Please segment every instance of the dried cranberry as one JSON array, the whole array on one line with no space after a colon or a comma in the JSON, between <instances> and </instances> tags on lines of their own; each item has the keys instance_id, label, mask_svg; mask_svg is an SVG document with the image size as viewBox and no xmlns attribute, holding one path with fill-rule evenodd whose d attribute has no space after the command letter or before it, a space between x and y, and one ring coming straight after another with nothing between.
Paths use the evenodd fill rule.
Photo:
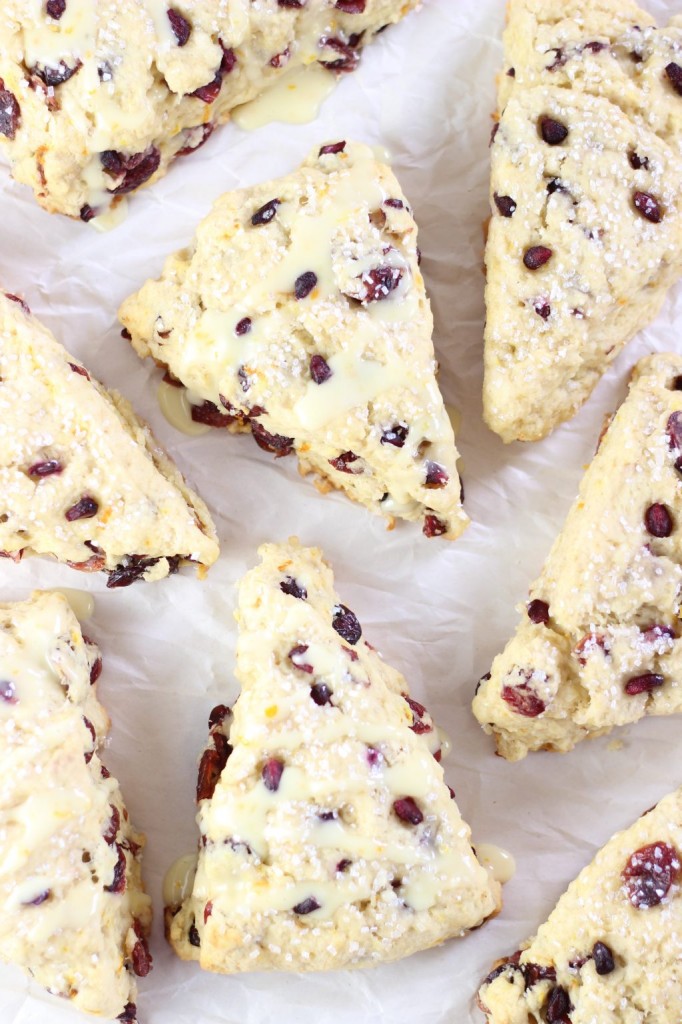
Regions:
<instances>
[{"instance_id":1,"label":"dried cranberry","mask_svg":"<svg viewBox=\"0 0 682 1024\"><path fill-rule=\"evenodd\" d=\"M289 651L288 657L298 670L311 674L314 672L313 666L306 662L303 657L308 650L308 645L297 645Z\"/></svg>"},{"instance_id":2,"label":"dried cranberry","mask_svg":"<svg viewBox=\"0 0 682 1024\"><path fill-rule=\"evenodd\" d=\"M237 62L236 56L233 50L225 47L219 39L220 45L223 51L221 61L213 79L204 86L200 87L193 91L190 95L208 104L213 103L220 92L223 80L223 78L233 70Z\"/></svg>"},{"instance_id":3,"label":"dried cranberry","mask_svg":"<svg viewBox=\"0 0 682 1024\"><path fill-rule=\"evenodd\" d=\"M502 689L502 698L518 714L530 718L540 716L546 709L546 705L529 686L527 682L516 686L505 685Z\"/></svg>"},{"instance_id":4,"label":"dried cranberry","mask_svg":"<svg viewBox=\"0 0 682 1024\"><path fill-rule=\"evenodd\" d=\"M545 1018L548 1024L571 1024L567 1017L573 1008L569 998L568 993L563 987L557 986L550 991L545 1006Z\"/></svg>"},{"instance_id":5,"label":"dried cranberry","mask_svg":"<svg viewBox=\"0 0 682 1024\"><path fill-rule=\"evenodd\" d=\"M409 797L399 798L393 802L393 809L398 818L405 823L413 825L417 825L421 823L424 817L422 812L413 798Z\"/></svg>"},{"instance_id":6,"label":"dried cranberry","mask_svg":"<svg viewBox=\"0 0 682 1024\"><path fill-rule=\"evenodd\" d=\"M633 169L649 169L649 161L647 157L642 158L633 150L629 150L628 157L630 165Z\"/></svg>"},{"instance_id":7,"label":"dried cranberry","mask_svg":"<svg viewBox=\"0 0 682 1024\"><path fill-rule=\"evenodd\" d=\"M359 55L349 43L345 43L341 40L337 38L325 38L320 39L319 44L321 48L328 48L339 54L339 57L330 61L322 60L318 62L330 70L342 73L346 73L354 71L357 67L360 59Z\"/></svg>"},{"instance_id":8,"label":"dried cranberry","mask_svg":"<svg viewBox=\"0 0 682 1024\"><path fill-rule=\"evenodd\" d=\"M14 140L18 126L19 126L21 113L19 105L14 94L4 87L4 81L0 77L0 133L11 140Z\"/></svg>"},{"instance_id":9,"label":"dried cranberry","mask_svg":"<svg viewBox=\"0 0 682 1024\"><path fill-rule=\"evenodd\" d=\"M314 354L310 360L310 371L312 379L316 384L320 385L332 377L333 373L325 359L320 354Z\"/></svg>"},{"instance_id":10,"label":"dried cranberry","mask_svg":"<svg viewBox=\"0 0 682 1024\"><path fill-rule=\"evenodd\" d=\"M366 271L359 278L361 286L358 297L362 303L367 303L385 300L398 286L404 273L399 267L383 266Z\"/></svg>"},{"instance_id":11,"label":"dried cranberry","mask_svg":"<svg viewBox=\"0 0 682 1024\"><path fill-rule=\"evenodd\" d=\"M250 332L252 325L252 320L248 317L244 317L238 321L235 327L235 332L238 336L242 336Z\"/></svg>"},{"instance_id":12,"label":"dried cranberry","mask_svg":"<svg viewBox=\"0 0 682 1024\"><path fill-rule=\"evenodd\" d=\"M67 521L71 522L86 518L91 518L97 515L99 508L97 501L87 494L65 512L65 517Z\"/></svg>"},{"instance_id":13,"label":"dried cranberry","mask_svg":"<svg viewBox=\"0 0 682 1024\"><path fill-rule=\"evenodd\" d=\"M607 975L613 972L615 968L615 961L611 949L604 943L599 941L594 944L592 951L592 955L595 965L596 973L601 976Z\"/></svg>"},{"instance_id":14,"label":"dried cranberry","mask_svg":"<svg viewBox=\"0 0 682 1024\"><path fill-rule=\"evenodd\" d=\"M348 858L344 858L338 862L335 869L336 873L343 873L352 865L352 861Z\"/></svg>"},{"instance_id":15,"label":"dried cranberry","mask_svg":"<svg viewBox=\"0 0 682 1024\"><path fill-rule=\"evenodd\" d=\"M153 144L146 151L126 157L115 151L106 151L100 154L100 160L106 172L117 178L122 174L122 179L116 187L108 190L110 194L117 195L128 194L144 184L158 169L160 162L160 152Z\"/></svg>"},{"instance_id":16,"label":"dried cranberry","mask_svg":"<svg viewBox=\"0 0 682 1024\"><path fill-rule=\"evenodd\" d=\"M199 766L196 793L197 802L212 797L221 774L226 764L230 752L229 744L224 743L219 750L212 746L204 751Z\"/></svg>"},{"instance_id":17,"label":"dried cranberry","mask_svg":"<svg viewBox=\"0 0 682 1024\"><path fill-rule=\"evenodd\" d=\"M105 891L120 894L124 892L126 888L126 870L127 864L125 852L121 844L116 843L117 857L117 861L114 870L112 881L109 885L104 886Z\"/></svg>"},{"instance_id":18,"label":"dried cranberry","mask_svg":"<svg viewBox=\"0 0 682 1024\"><path fill-rule=\"evenodd\" d=\"M403 209L405 205L401 199L395 198L389 198L384 201L383 205L392 208L399 209Z\"/></svg>"},{"instance_id":19,"label":"dried cranberry","mask_svg":"<svg viewBox=\"0 0 682 1024\"><path fill-rule=\"evenodd\" d=\"M362 630L359 621L353 612L343 604L334 606L333 612L332 625L337 633L346 641L353 646L358 643L362 635Z\"/></svg>"},{"instance_id":20,"label":"dried cranberry","mask_svg":"<svg viewBox=\"0 0 682 1024\"><path fill-rule=\"evenodd\" d=\"M589 633L579 642L575 649L576 655L580 664L585 666L590 655L599 649L606 655L610 654L610 649L604 636L600 634L593 633Z\"/></svg>"},{"instance_id":21,"label":"dried cranberry","mask_svg":"<svg viewBox=\"0 0 682 1024\"><path fill-rule=\"evenodd\" d=\"M531 962L521 965L521 969L524 977L526 990L530 989L540 981L547 980L556 981L556 970L553 966L547 965L541 965Z\"/></svg>"},{"instance_id":22,"label":"dried cranberry","mask_svg":"<svg viewBox=\"0 0 682 1024\"><path fill-rule=\"evenodd\" d=\"M195 924L192 924L189 929L188 935L188 939L190 944L196 947L200 947L201 943L200 936Z\"/></svg>"},{"instance_id":23,"label":"dried cranberry","mask_svg":"<svg viewBox=\"0 0 682 1024\"><path fill-rule=\"evenodd\" d=\"M6 703L11 704L16 704L18 700L16 696L16 691L15 684L9 680L0 680L0 699Z\"/></svg>"},{"instance_id":24,"label":"dried cranberry","mask_svg":"<svg viewBox=\"0 0 682 1024\"><path fill-rule=\"evenodd\" d=\"M319 683L312 686L310 691L310 695L315 704L319 706L323 706L331 703L332 692L329 686L324 683Z\"/></svg>"},{"instance_id":25,"label":"dried cranberry","mask_svg":"<svg viewBox=\"0 0 682 1024\"><path fill-rule=\"evenodd\" d=\"M498 977L505 972L509 970L514 971L521 970L518 964L521 955L521 951L519 950L501 962L487 975L481 986L487 986Z\"/></svg>"},{"instance_id":26,"label":"dried cranberry","mask_svg":"<svg viewBox=\"0 0 682 1024\"><path fill-rule=\"evenodd\" d=\"M204 915L203 913L204 920L204 924L206 924L208 920L211 916L213 911L213 903L210 899L206 904L204 908Z\"/></svg>"},{"instance_id":27,"label":"dried cranberry","mask_svg":"<svg viewBox=\"0 0 682 1024\"><path fill-rule=\"evenodd\" d=\"M550 180L547 185L547 189L548 194L552 195L556 193L566 193L569 191L567 189L559 179L555 177Z\"/></svg>"},{"instance_id":28,"label":"dried cranberry","mask_svg":"<svg viewBox=\"0 0 682 1024\"><path fill-rule=\"evenodd\" d=\"M87 370L82 366L69 362L70 369L79 375L84 376L87 380L91 379L89 374Z\"/></svg>"},{"instance_id":29,"label":"dried cranberry","mask_svg":"<svg viewBox=\"0 0 682 1024\"><path fill-rule=\"evenodd\" d=\"M37 64L29 70L35 75L48 87L54 87L64 83L74 76L82 66L82 62L79 59L72 68L63 61L61 61L55 66L46 66Z\"/></svg>"},{"instance_id":30,"label":"dried cranberry","mask_svg":"<svg viewBox=\"0 0 682 1024\"><path fill-rule=\"evenodd\" d=\"M346 146L346 141L342 141L335 143L326 145L321 147L318 156L327 155L332 155L340 153L344 151Z\"/></svg>"},{"instance_id":31,"label":"dried cranberry","mask_svg":"<svg viewBox=\"0 0 682 1024\"><path fill-rule=\"evenodd\" d=\"M191 405L191 417L193 421L217 428L225 428L235 421L235 416L221 412L217 406L212 402L206 400L200 405Z\"/></svg>"},{"instance_id":32,"label":"dried cranberry","mask_svg":"<svg viewBox=\"0 0 682 1024\"><path fill-rule=\"evenodd\" d=\"M366 5L366 0L336 0L335 7L343 13L352 14L359 14L364 13Z\"/></svg>"},{"instance_id":33,"label":"dried cranberry","mask_svg":"<svg viewBox=\"0 0 682 1024\"><path fill-rule=\"evenodd\" d=\"M633 192L633 203L638 212L646 219L651 222L656 224L661 222L662 216L662 212L657 199L649 193L638 191Z\"/></svg>"},{"instance_id":34,"label":"dried cranberry","mask_svg":"<svg viewBox=\"0 0 682 1024\"><path fill-rule=\"evenodd\" d=\"M643 673L645 674L633 677L626 682L624 689L628 695L637 695L646 692L650 692L664 685L665 679L663 675L652 673Z\"/></svg>"},{"instance_id":35,"label":"dried cranberry","mask_svg":"<svg viewBox=\"0 0 682 1024\"><path fill-rule=\"evenodd\" d=\"M269 223L275 216L277 209L282 203L278 198L274 198L254 212L251 218L251 225L256 226Z\"/></svg>"},{"instance_id":36,"label":"dried cranberry","mask_svg":"<svg viewBox=\"0 0 682 1024\"><path fill-rule=\"evenodd\" d=\"M563 49L562 47L550 49L549 53L554 53L554 59L552 63L546 67L547 71L553 72L566 64L568 60L568 56Z\"/></svg>"},{"instance_id":37,"label":"dried cranberry","mask_svg":"<svg viewBox=\"0 0 682 1024\"><path fill-rule=\"evenodd\" d=\"M668 435L670 448L673 449L682 448L682 411L676 411L669 416L666 427L666 431Z\"/></svg>"},{"instance_id":38,"label":"dried cranberry","mask_svg":"<svg viewBox=\"0 0 682 1024\"><path fill-rule=\"evenodd\" d=\"M428 513L425 517L422 531L427 538L430 538L443 535L443 534L447 533L448 528L447 524L434 515Z\"/></svg>"},{"instance_id":39,"label":"dried cranberry","mask_svg":"<svg viewBox=\"0 0 682 1024\"><path fill-rule=\"evenodd\" d=\"M413 723L409 728L418 735L424 734L432 731L432 727L429 723L422 720L426 713L426 708L418 702L414 700L406 694L401 694L413 713ZM437 756L437 760L441 759Z\"/></svg>"},{"instance_id":40,"label":"dried cranberry","mask_svg":"<svg viewBox=\"0 0 682 1024\"><path fill-rule=\"evenodd\" d=\"M66 8L66 0L47 0L46 5L46 14L55 20L59 20L63 14Z\"/></svg>"},{"instance_id":41,"label":"dried cranberry","mask_svg":"<svg viewBox=\"0 0 682 1024\"><path fill-rule=\"evenodd\" d=\"M103 838L108 845L113 845L120 829L120 814L116 806L110 805L111 814L109 822L103 834Z\"/></svg>"},{"instance_id":42,"label":"dried cranberry","mask_svg":"<svg viewBox=\"0 0 682 1024\"><path fill-rule=\"evenodd\" d=\"M209 730L211 730L222 724L225 719L230 713L230 708L225 705L221 704L214 707L210 713L208 723Z\"/></svg>"},{"instance_id":43,"label":"dried cranberry","mask_svg":"<svg viewBox=\"0 0 682 1024\"><path fill-rule=\"evenodd\" d=\"M189 22L180 12L173 8L168 8L167 15L173 31L176 37L179 47L184 46L188 41L190 37L192 29Z\"/></svg>"},{"instance_id":44,"label":"dried cranberry","mask_svg":"<svg viewBox=\"0 0 682 1024\"><path fill-rule=\"evenodd\" d=\"M137 1024L137 1012L135 1004L128 1002L122 1012L116 1019L124 1024Z\"/></svg>"},{"instance_id":45,"label":"dried cranberry","mask_svg":"<svg viewBox=\"0 0 682 1024\"><path fill-rule=\"evenodd\" d=\"M547 263L552 257L553 253L551 249L541 245L533 246L526 250L523 257L523 261L527 269L535 271Z\"/></svg>"},{"instance_id":46,"label":"dried cranberry","mask_svg":"<svg viewBox=\"0 0 682 1024\"><path fill-rule=\"evenodd\" d=\"M674 846L661 840L638 849L631 857L622 872L623 881L630 903L637 909L646 909L660 904L674 883L678 881L680 869L680 855Z\"/></svg>"},{"instance_id":47,"label":"dried cranberry","mask_svg":"<svg viewBox=\"0 0 682 1024\"><path fill-rule=\"evenodd\" d=\"M341 472L349 474L358 474L363 472L362 465L352 468L353 464L359 460L359 456L351 451L342 453L336 458L328 460L331 466Z\"/></svg>"},{"instance_id":48,"label":"dried cranberry","mask_svg":"<svg viewBox=\"0 0 682 1024\"><path fill-rule=\"evenodd\" d=\"M296 9L302 8L305 4L306 0L277 0L279 6L287 8L291 8Z\"/></svg>"},{"instance_id":49,"label":"dried cranberry","mask_svg":"<svg viewBox=\"0 0 682 1024\"><path fill-rule=\"evenodd\" d=\"M265 763L262 769L262 778L265 786L269 791L274 792L278 790L285 766L283 762L276 758L270 758Z\"/></svg>"},{"instance_id":50,"label":"dried cranberry","mask_svg":"<svg viewBox=\"0 0 682 1024\"><path fill-rule=\"evenodd\" d=\"M509 196L502 196L496 193L494 195L494 200L498 210L503 217L508 218L512 217L517 208L516 202Z\"/></svg>"},{"instance_id":51,"label":"dried cranberry","mask_svg":"<svg viewBox=\"0 0 682 1024\"><path fill-rule=\"evenodd\" d=\"M679 95L682 96L682 66L671 61L664 69L667 77L672 86Z\"/></svg>"},{"instance_id":52,"label":"dried cranberry","mask_svg":"<svg viewBox=\"0 0 682 1024\"><path fill-rule=\"evenodd\" d=\"M547 116L542 116L539 120L538 126L540 134L544 142L552 146L560 145L568 136L569 130L565 124Z\"/></svg>"},{"instance_id":53,"label":"dried cranberry","mask_svg":"<svg viewBox=\"0 0 682 1024\"><path fill-rule=\"evenodd\" d=\"M152 957L145 937L140 937L133 948L131 955L133 970L136 976L141 977L146 977L149 973L152 967Z\"/></svg>"},{"instance_id":54,"label":"dried cranberry","mask_svg":"<svg viewBox=\"0 0 682 1024\"><path fill-rule=\"evenodd\" d=\"M311 913L320 908L321 904L313 897L308 897L293 907L292 909L295 914L303 916Z\"/></svg>"},{"instance_id":55,"label":"dried cranberry","mask_svg":"<svg viewBox=\"0 0 682 1024\"><path fill-rule=\"evenodd\" d=\"M52 889L47 889L38 894L34 899L26 902L22 903L23 906L40 906L50 898L52 894Z\"/></svg>"},{"instance_id":56,"label":"dried cranberry","mask_svg":"<svg viewBox=\"0 0 682 1024\"><path fill-rule=\"evenodd\" d=\"M550 616L549 605L545 602L539 599L534 599L528 604L527 609L528 616L533 623L546 625L549 621Z\"/></svg>"},{"instance_id":57,"label":"dried cranberry","mask_svg":"<svg viewBox=\"0 0 682 1024\"><path fill-rule=\"evenodd\" d=\"M269 63L273 68L282 68L286 66L290 60L291 54L289 47L286 48L286 49L270 58Z\"/></svg>"},{"instance_id":58,"label":"dried cranberry","mask_svg":"<svg viewBox=\"0 0 682 1024\"><path fill-rule=\"evenodd\" d=\"M537 300L534 306L534 310L543 320L547 320L551 314L551 305L545 300Z\"/></svg>"},{"instance_id":59,"label":"dried cranberry","mask_svg":"<svg viewBox=\"0 0 682 1024\"><path fill-rule=\"evenodd\" d=\"M307 271L300 275L296 280L294 290L295 296L297 300L305 299L313 290L316 286L318 281L317 275L311 271Z\"/></svg>"},{"instance_id":60,"label":"dried cranberry","mask_svg":"<svg viewBox=\"0 0 682 1024\"><path fill-rule=\"evenodd\" d=\"M115 589L129 586L143 577L146 571L158 563L159 558L149 558L139 555L127 556L126 561L118 565L110 571L106 586L110 589ZM177 570L179 560L178 556L172 556L167 559L169 563L169 576Z\"/></svg>"},{"instance_id":61,"label":"dried cranberry","mask_svg":"<svg viewBox=\"0 0 682 1024\"><path fill-rule=\"evenodd\" d=\"M398 448L403 448L409 430L408 426L404 424L396 424L382 432L381 444L390 444Z\"/></svg>"},{"instance_id":62,"label":"dried cranberry","mask_svg":"<svg viewBox=\"0 0 682 1024\"><path fill-rule=\"evenodd\" d=\"M300 599L307 599L307 591L305 587L300 584L292 576L287 576L284 580L280 582L280 589L287 595Z\"/></svg>"},{"instance_id":63,"label":"dried cranberry","mask_svg":"<svg viewBox=\"0 0 682 1024\"><path fill-rule=\"evenodd\" d=\"M449 476L445 468L441 465L432 461L427 461L425 466L426 472L425 482L424 487L432 489L442 488L448 484Z\"/></svg>"},{"instance_id":64,"label":"dried cranberry","mask_svg":"<svg viewBox=\"0 0 682 1024\"><path fill-rule=\"evenodd\" d=\"M644 518L645 525L648 533L657 538L664 538L671 535L673 528L673 521L670 513L667 507L661 503L654 503L646 510Z\"/></svg>"},{"instance_id":65,"label":"dried cranberry","mask_svg":"<svg viewBox=\"0 0 682 1024\"><path fill-rule=\"evenodd\" d=\"M39 478L61 473L63 468L62 464L56 460L48 460L33 464L27 471L27 475Z\"/></svg>"},{"instance_id":66,"label":"dried cranberry","mask_svg":"<svg viewBox=\"0 0 682 1024\"><path fill-rule=\"evenodd\" d=\"M84 204L81 208L79 214L80 218L83 222L87 223L91 220L96 216L96 211L88 204Z\"/></svg>"},{"instance_id":67,"label":"dried cranberry","mask_svg":"<svg viewBox=\"0 0 682 1024\"><path fill-rule=\"evenodd\" d=\"M251 428L254 439L260 448L271 453L275 454L277 458L287 456L293 452L294 439L269 432L257 422L251 421Z\"/></svg>"}]
</instances>

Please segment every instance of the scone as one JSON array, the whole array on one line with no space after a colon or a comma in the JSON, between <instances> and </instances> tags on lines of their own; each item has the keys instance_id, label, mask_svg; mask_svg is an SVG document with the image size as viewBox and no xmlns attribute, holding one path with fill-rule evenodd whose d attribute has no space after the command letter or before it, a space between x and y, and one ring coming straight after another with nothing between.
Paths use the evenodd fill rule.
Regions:
<instances>
[{"instance_id":1,"label":"scone","mask_svg":"<svg viewBox=\"0 0 682 1024\"><path fill-rule=\"evenodd\" d=\"M636 367L628 396L605 433L597 453L583 479L578 496L538 578L530 587L530 599L516 633L480 684L472 709L485 730L495 736L498 753L514 761L537 749L568 750L585 737L596 736L649 715L666 715L682 711L682 649L679 595L682 584L682 355L658 355L645 358Z\"/></svg>"},{"instance_id":2,"label":"scone","mask_svg":"<svg viewBox=\"0 0 682 1024\"><path fill-rule=\"evenodd\" d=\"M358 618L336 597L332 574L318 550L290 544L261 547L262 563L245 577L240 586L237 674L243 689L232 714L223 705L211 712L209 744L201 759L197 790L201 838L197 872L190 892L166 914L169 939L180 958L198 960L202 968L223 973L269 969L305 971L367 966L404 957L477 926L500 908L500 886L478 862L470 844L470 834L442 777L439 737L425 708L410 697L406 682L365 640Z\"/></svg>"},{"instance_id":3,"label":"scone","mask_svg":"<svg viewBox=\"0 0 682 1024\"><path fill-rule=\"evenodd\" d=\"M1 5L0 62L0 141L17 180L32 187L42 207L88 221L120 203L123 196L164 174L173 159L187 155L203 144L217 125L228 120L232 108L251 99L287 72L318 64L338 74L356 69L362 47L383 29L417 7L420 0L182 0L169 5L153 0L3 0Z\"/></svg>"},{"instance_id":4,"label":"scone","mask_svg":"<svg viewBox=\"0 0 682 1024\"><path fill-rule=\"evenodd\" d=\"M490 1024L529 1024L540 1020L553 1024L676 1024L682 1002L682 959L679 954L682 937L682 788L665 798L628 829L615 835L572 883L536 936L510 957L500 962L486 979L479 992L479 1004Z\"/></svg>"},{"instance_id":5,"label":"scone","mask_svg":"<svg viewBox=\"0 0 682 1024\"><path fill-rule=\"evenodd\" d=\"M217 560L218 550L215 530L206 506L190 489L144 423L118 393L106 391L29 312L20 298L0 293L0 489L4 498L0 526L0 555L18 562L24 554L50 555L82 571L106 571L108 587L124 587L137 580L155 580L167 576L189 559L202 569Z\"/></svg>"},{"instance_id":6,"label":"scone","mask_svg":"<svg viewBox=\"0 0 682 1024\"><path fill-rule=\"evenodd\" d=\"M487 245L484 411L487 424L506 441L540 439L576 412L625 343L655 316L670 285L682 274L682 67L682 26L656 31L650 18L632 4L545 0L511 0L505 43L506 73L500 78L500 118L491 144L491 220Z\"/></svg>"},{"instance_id":7,"label":"scone","mask_svg":"<svg viewBox=\"0 0 682 1024\"><path fill-rule=\"evenodd\" d=\"M144 977L152 966L147 940L151 922L151 901L142 888L140 854L145 839L132 827L118 784L100 760L99 752L108 731L108 718L94 690L102 665L97 647L82 635L80 626L63 595L38 591L25 603L0 605L0 767L0 956L4 961L19 966L51 993L72 1001L82 1011L135 1024L136 976Z\"/></svg>"},{"instance_id":8,"label":"scone","mask_svg":"<svg viewBox=\"0 0 682 1024\"><path fill-rule=\"evenodd\" d=\"M456 538L469 522L462 509L453 430L436 382L431 311L418 264L417 229L409 206L391 170L366 146L342 140L316 148L299 170L283 179L222 196L199 227L193 244L168 258L161 279L148 282L122 305L120 316L139 356L151 356L188 390L195 420L236 431L251 430L256 444L279 457L296 451L302 473L311 472L378 514L421 522L425 535Z\"/></svg>"}]
</instances>

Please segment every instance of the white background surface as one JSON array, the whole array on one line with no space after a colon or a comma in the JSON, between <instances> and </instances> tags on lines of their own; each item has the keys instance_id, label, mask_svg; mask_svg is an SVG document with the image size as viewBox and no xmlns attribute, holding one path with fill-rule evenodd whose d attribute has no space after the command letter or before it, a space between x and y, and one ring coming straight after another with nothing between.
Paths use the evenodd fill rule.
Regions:
<instances>
[{"instance_id":1,"label":"white background surface","mask_svg":"<svg viewBox=\"0 0 682 1024\"><path fill-rule=\"evenodd\" d=\"M505 447L482 423L483 222L487 215L488 140L494 103L494 77L500 66L504 0L427 0L423 10L384 34L365 53L358 72L343 79L314 124L298 127L272 125L249 135L230 125L215 134L198 154L179 161L162 182L132 198L127 222L107 235L44 213L0 166L0 281L4 289L23 294L32 309L105 384L119 388L148 420L213 511L223 556L202 585L186 574L152 585L107 592L104 577L82 575L48 562L0 563L0 600L24 597L35 585L89 588L96 596L96 612L85 631L100 643L105 660L99 693L114 721L106 764L118 776L135 822L149 834L144 873L155 903L154 972L140 983L139 1013L142 1024L463 1024L483 1021L472 1000L493 959L512 951L540 925L568 883L605 840L682 781L679 719L649 720L619 734L623 749L609 749L609 738L583 744L570 755L535 754L515 766L499 760L469 711L475 683L515 628L517 613L575 494L583 467L592 457L603 415L621 402L632 363L649 351L681 348L682 288L674 289L657 321L623 352L580 414L543 443ZM234 701L234 584L255 561L257 544L294 535L322 547L334 567L341 599L356 611L370 640L407 676L413 691L454 739L445 772L477 840L499 843L517 856L518 872L506 889L502 915L469 936L396 965L356 973L214 977L175 959L162 938L161 880L174 858L195 848L194 806L195 766L213 704ZM460 443L470 528L457 543L424 540L417 526L402 524L389 534L382 522L336 493L323 498L298 475L294 459L275 461L249 439L216 432L195 439L180 435L163 420L155 398L158 371L140 362L120 336L115 313L122 299L160 269L166 253L188 242L198 221L221 192L293 171L314 144L342 137L386 146L420 226L424 273L434 308L442 390L463 415ZM17 969L0 971L1 1024L75 1024L79 1014L30 985ZM649 8L662 20L680 4L648 1Z\"/></svg>"}]
</instances>

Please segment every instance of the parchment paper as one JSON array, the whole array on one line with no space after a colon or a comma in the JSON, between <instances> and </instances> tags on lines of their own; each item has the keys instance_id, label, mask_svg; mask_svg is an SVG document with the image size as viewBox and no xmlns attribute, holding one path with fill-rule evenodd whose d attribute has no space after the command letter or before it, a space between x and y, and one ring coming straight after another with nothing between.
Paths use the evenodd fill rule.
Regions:
<instances>
[{"instance_id":1,"label":"parchment paper","mask_svg":"<svg viewBox=\"0 0 682 1024\"><path fill-rule=\"evenodd\" d=\"M228 125L154 187L132 198L127 222L106 235L46 213L0 168L0 280L5 289L23 294L33 310L102 381L121 390L150 423L215 514L223 556L203 584L186 574L160 583L107 592L104 580L39 560L0 564L0 600L23 598L33 587L70 586L94 592L97 609L86 630L100 643L105 663L99 692L114 721L106 763L119 778L133 818L148 834L144 873L155 903L154 972L140 983L140 1021L157 1024L481 1024L473 993L490 964L536 930L568 883L608 838L682 781L679 718L649 720L618 734L621 750L606 739L584 743L570 755L535 754L515 766L498 759L469 711L474 685L516 626L516 610L559 529L594 450L603 415L622 400L631 365L646 352L680 348L682 288L673 289L659 318L622 353L582 412L543 443L505 447L482 423L483 222L487 215L488 143L504 11L504 0L426 0L423 10L384 34L365 53L358 72L343 79L314 124L298 127L272 125L250 134ZM212 705L236 699L234 584L255 561L257 544L294 535L321 546L333 564L341 597L360 616L366 635L398 669L454 740L445 772L477 840L495 842L515 853L519 871L506 888L503 914L467 937L401 963L368 971L314 975L211 976L173 957L162 936L161 880L174 858L195 848L195 765ZM457 543L427 541L408 523L386 533L384 523L337 494L322 497L298 475L294 459L274 461L247 438L216 432L195 439L181 435L164 421L155 398L158 371L140 362L120 336L115 316L120 300L160 270L165 254L189 241L197 223L221 192L292 171L315 143L349 137L386 147L419 221L424 273L433 304L442 388L448 402L461 410L466 506L474 524ZM68 1024L84 1017L27 982L17 969L0 971L1 1024ZM681 4L650 1L662 24Z\"/></svg>"}]
</instances>

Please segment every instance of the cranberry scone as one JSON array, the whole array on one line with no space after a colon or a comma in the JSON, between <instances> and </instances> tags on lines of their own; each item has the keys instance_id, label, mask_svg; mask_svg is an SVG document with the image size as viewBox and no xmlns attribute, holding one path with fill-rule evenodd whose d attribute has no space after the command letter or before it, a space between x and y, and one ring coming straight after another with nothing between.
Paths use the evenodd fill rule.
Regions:
<instances>
[{"instance_id":1,"label":"cranberry scone","mask_svg":"<svg viewBox=\"0 0 682 1024\"><path fill-rule=\"evenodd\" d=\"M479 992L479 1005L490 1024L529 1024L540 1020L553 1024L672 1024L678 1020L682 996L682 788L666 797L629 828L615 835L571 884L535 937L522 945L522 949L499 963L485 980Z\"/></svg>"},{"instance_id":2,"label":"cranberry scone","mask_svg":"<svg viewBox=\"0 0 682 1024\"><path fill-rule=\"evenodd\" d=\"M80 1010L135 1024L136 976L145 977L152 966L147 940L151 922L151 901L142 888L140 854L145 839L132 826L117 782L99 759L108 728L107 714L97 698L95 684L103 665L97 647L82 634L79 624L63 595L40 591L21 604L0 604L0 727L2 731L0 785L0 958L19 966L48 991L69 1000Z\"/></svg>"},{"instance_id":3,"label":"cranberry scone","mask_svg":"<svg viewBox=\"0 0 682 1024\"><path fill-rule=\"evenodd\" d=\"M679 684L682 653L679 595L682 584L682 355L654 355L638 362L627 398L608 427L596 455L583 478L577 498L539 576L530 589L530 599L516 633L480 684L472 708L485 731L495 736L498 753L512 761L540 748L566 752L585 737L596 736L649 715L666 715L682 711L682 689Z\"/></svg>"},{"instance_id":4,"label":"cranberry scone","mask_svg":"<svg viewBox=\"0 0 682 1024\"><path fill-rule=\"evenodd\" d=\"M20 298L0 294L0 407L3 413L0 434L0 490L3 496L3 513L0 517L0 555L18 562L24 554L50 555L81 571L106 571L108 587L124 587L137 580L156 580L175 572L181 562L194 561L202 570L217 560L218 548L214 527L206 506L190 489L144 423L118 393L105 390L29 311Z\"/></svg>"},{"instance_id":5,"label":"cranberry scone","mask_svg":"<svg viewBox=\"0 0 682 1024\"><path fill-rule=\"evenodd\" d=\"M88 221L121 202L122 197L165 173L170 163L200 147L217 125L228 120L232 108L251 99L288 71L320 65L336 75L356 69L362 47L383 29L419 5L419 0L220 0L181 0L177 3L142 0L3 0L1 6L0 61L0 141L17 180L31 186L42 207Z\"/></svg>"},{"instance_id":6,"label":"cranberry scone","mask_svg":"<svg viewBox=\"0 0 682 1024\"><path fill-rule=\"evenodd\" d=\"M222 196L198 229L195 243L168 258L161 278L147 283L121 306L120 317L140 357L151 356L188 390L195 420L234 431L251 430L256 444L279 457L296 452L302 473L311 472L376 513L421 522L425 535L456 538L469 522L462 508L453 430L436 381L431 310L420 271L416 221L393 173L364 145L342 141L316 148L299 170L285 178Z\"/></svg>"},{"instance_id":7,"label":"cranberry scone","mask_svg":"<svg viewBox=\"0 0 682 1024\"><path fill-rule=\"evenodd\" d=\"M487 424L506 441L540 439L576 412L625 343L655 316L669 287L682 273L682 63L682 26L656 31L650 18L632 4L545 0L512 0L505 42L506 74L502 76L499 99L501 113L491 146L491 220L487 246L484 411Z\"/></svg>"},{"instance_id":8,"label":"cranberry scone","mask_svg":"<svg viewBox=\"0 0 682 1024\"><path fill-rule=\"evenodd\" d=\"M191 892L165 912L170 940L180 958L198 960L204 969L227 973L268 969L304 971L368 966L410 955L477 926L500 909L500 886L478 862L470 843L470 833L443 778L438 735L424 706L410 698L406 681L364 640L358 618L336 597L331 571L318 551L291 541L286 545L263 545L260 565L247 574L240 586L237 674L243 688L232 715L223 705L211 712L209 742L200 764L197 792L201 838L198 865Z\"/></svg>"}]
</instances>

